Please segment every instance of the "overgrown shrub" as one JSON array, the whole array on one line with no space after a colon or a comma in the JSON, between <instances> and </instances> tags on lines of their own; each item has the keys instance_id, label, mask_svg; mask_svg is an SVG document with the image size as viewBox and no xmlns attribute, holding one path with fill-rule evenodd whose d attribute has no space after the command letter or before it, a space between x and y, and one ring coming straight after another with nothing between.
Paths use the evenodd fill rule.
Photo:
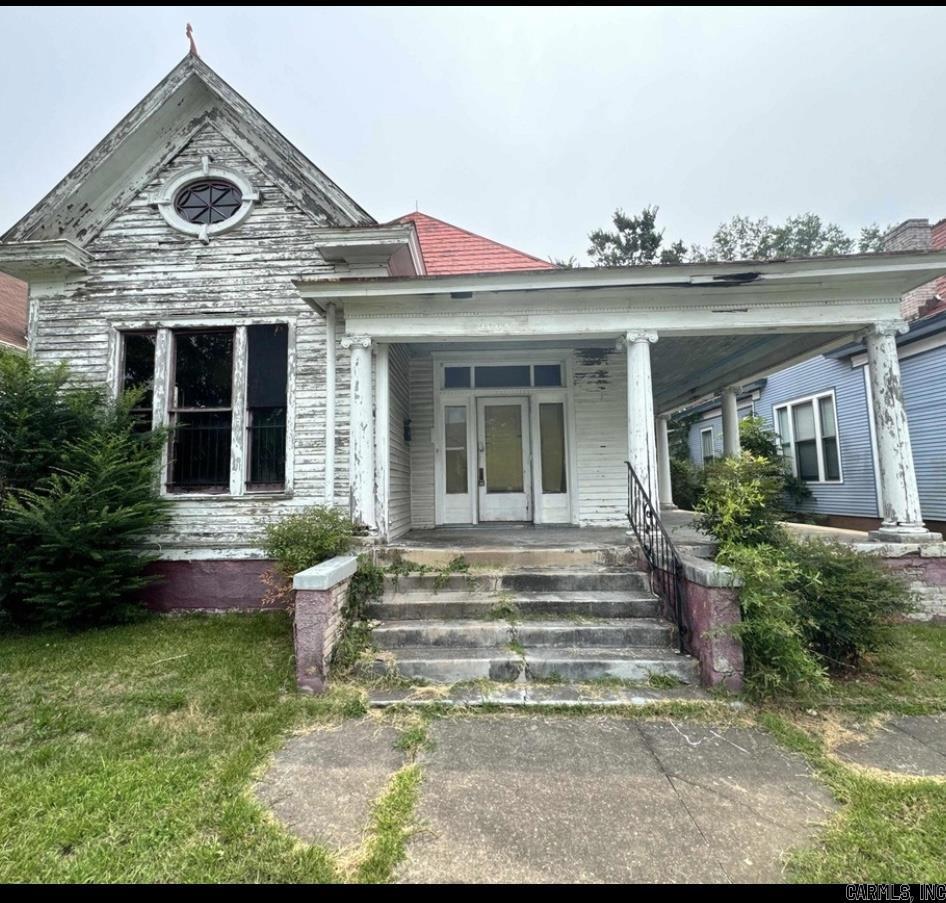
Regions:
<instances>
[{"instance_id":1,"label":"overgrown shrub","mask_svg":"<svg viewBox=\"0 0 946 903\"><path fill-rule=\"evenodd\" d=\"M142 570L156 557L142 548L142 540L165 521L168 508L157 492L155 469L166 437L162 432L141 432L131 410L138 395L130 392L112 403L101 388L69 388L67 368L43 366L25 357L0 353L0 609L18 625L31 627L56 625L83 626L128 618L142 610L132 597L148 580Z\"/></svg>"},{"instance_id":2,"label":"overgrown shrub","mask_svg":"<svg viewBox=\"0 0 946 903\"><path fill-rule=\"evenodd\" d=\"M781 454L778 439L774 431L768 428L764 420L756 415L741 419L739 427L741 450L754 456L764 458L771 462L781 475L785 495L795 508L813 495L805 482L794 475L790 464Z\"/></svg>"},{"instance_id":3,"label":"overgrown shrub","mask_svg":"<svg viewBox=\"0 0 946 903\"><path fill-rule=\"evenodd\" d=\"M765 544L753 546L726 545L722 548L717 560L733 569L743 581L740 591L741 622L735 627L735 634L742 640L745 666L745 686L749 694L758 697L781 695L803 695L823 689L825 685L825 671L810 649L801 616L799 599L792 587L802 581L801 567L779 548Z\"/></svg>"},{"instance_id":4,"label":"overgrown shrub","mask_svg":"<svg viewBox=\"0 0 946 903\"><path fill-rule=\"evenodd\" d=\"M380 596L383 590L384 570L372 561L369 555L363 554L358 556L358 567L350 582L346 603L342 612L342 621L332 658L332 669L336 675L343 675L356 666L365 651L372 647L372 624L367 620L366 605Z\"/></svg>"},{"instance_id":5,"label":"overgrown shrub","mask_svg":"<svg viewBox=\"0 0 946 903\"><path fill-rule=\"evenodd\" d=\"M267 526L265 540L265 550L267 557L276 561L276 570L281 577L290 580L295 574L337 555L345 554L352 547L353 529L351 520L347 513L337 508L316 505Z\"/></svg>"},{"instance_id":6,"label":"overgrown shrub","mask_svg":"<svg viewBox=\"0 0 946 903\"><path fill-rule=\"evenodd\" d=\"M671 458L670 464L671 476L672 498L677 506L686 510L693 510L702 496L704 479L704 470L685 458Z\"/></svg>"},{"instance_id":7,"label":"overgrown shrub","mask_svg":"<svg viewBox=\"0 0 946 903\"><path fill-rule=\"evenodd\" d=\"M779 543L782 533L778 523L782 517L780 502L782 494L782 479L778 466L766 458L744 452L738 456L724 458L707 467L703 495L696 507L698 513L697 526L715 537L721 545L751 545Z\"/></svg>"},{"instance_id":8,"label":"overgrown shrub","mask_svg":"<svg viewBox=\"0 0 946 903\"><path fill-rule=\"evenodd\" d=\"M876 651L891 641L891 618L910 612L913 607L913 597L903 579L887 570L880 559L859 553L850 547L839 543L813 541L791 542L785 549L797 567L797 574L787 583L798 599L797 607L803 631L810 647L831 672L842 673L856 669L866 654Z\"/></svg>"}]
</instances>

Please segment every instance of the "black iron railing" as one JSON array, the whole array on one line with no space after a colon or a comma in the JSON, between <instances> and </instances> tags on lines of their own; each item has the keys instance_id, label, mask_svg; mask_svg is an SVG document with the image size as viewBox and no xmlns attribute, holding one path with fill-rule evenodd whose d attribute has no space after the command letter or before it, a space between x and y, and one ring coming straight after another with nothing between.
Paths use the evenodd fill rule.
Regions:
<instances>
[{"instance_id":1,"label":"black iron railing","mask_svg":"<svg viewBox=\"0 0 946 903\"><path fill-rule=\"evenodd\" d=\"M680 652L685 651L687 629L685 615L685 583L682 561L669 535L663 526L658 512L630 462L626 462L628 470L628 507L627 516L648 564L652 589L665 605L671 618L676 625Z\"/></svg>"},{"instance_id":2,"label":"black iron railing","mask_svg":"<svg viewBox=\"0 0 946 903\"><path fill-rule=\"evenodd\" d=\"M282 486L285 478L286 450L286 428L284 414L281 422L274 416L269 422L259 417L247 430L248 436L249 464L248 485Z\"/></svg>"}]
</instances>

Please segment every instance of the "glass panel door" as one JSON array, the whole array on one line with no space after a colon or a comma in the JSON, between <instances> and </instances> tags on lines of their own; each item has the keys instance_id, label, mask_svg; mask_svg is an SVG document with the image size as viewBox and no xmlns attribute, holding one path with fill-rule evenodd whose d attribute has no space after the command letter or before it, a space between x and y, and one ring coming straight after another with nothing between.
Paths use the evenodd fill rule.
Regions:
<instances>
[{"instance_id":1,"label":"glass panel door","mask_svg":"<svg viewBox=\"0 0 946 903\"><path fill-rule=\"evenodd\" d=\"M478 446L479 521L525 521L531 518L531 494L528 402L526 398L481 398L477 400Z\"/></svg>"}]
</instances>

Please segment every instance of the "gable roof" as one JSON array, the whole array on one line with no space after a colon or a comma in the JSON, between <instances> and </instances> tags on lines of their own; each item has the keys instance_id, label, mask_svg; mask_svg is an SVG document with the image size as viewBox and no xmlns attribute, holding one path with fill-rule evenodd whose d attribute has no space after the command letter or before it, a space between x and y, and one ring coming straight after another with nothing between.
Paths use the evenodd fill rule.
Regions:
<instances>
[{"instance_id":1,"label":"gable roof","mask_svg":"<svg viewBox=\"0 0 946 903\"><path fill-rule=\"evenodd\" d=\"M553 264L418 211L401 217L393 222L403 223L408 222L413 223L417 233L427 275L440 275L546 269L556 268Z\"/></svg>"},{"instance_id":2,"label":"gable roof","mask_svg":"<svg viewBox=\"0 0 946 903\"><path fill-rule=\"evenodd\" d=\"M26 349L26 338L28 297L27 284L3 273L0 273L0 346L7 345L22 349Z\"/></svg>"},{"instance_id":3,"label":"gable roof","mask_svg":"<svg viewBox=\"0 0 946 903\"><path fill-rule=\"evenodd\" d=\"M88 243L206 123L213 122L249 159L267 160L274 179L303 211L322 221L327 217L334 226L372 225L376 221L281 134L277 129L198 57L189 53L156 87L116 125L70 173L0 239L4 243L32 240L68 239L81 246Z\"/></svg>"}]
</instances>

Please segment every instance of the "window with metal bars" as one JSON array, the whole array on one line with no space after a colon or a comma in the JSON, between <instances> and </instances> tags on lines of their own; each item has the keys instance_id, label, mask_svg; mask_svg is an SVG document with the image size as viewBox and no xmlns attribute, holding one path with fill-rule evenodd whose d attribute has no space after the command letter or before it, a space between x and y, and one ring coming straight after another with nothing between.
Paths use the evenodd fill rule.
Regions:
<instances>
[{"instance_id":1,"label":"window with metal bars","mask_svg":"<svg viewBox=\"0 0 946 903\"><path fill-rule=\"evenodd\" d=\"M287 371L288 329L285 324L270 324L247 327L247 361L246 422L247 490L264 491L284 488L285 481L287 408Z\"/></svg>"}]
</instances>

